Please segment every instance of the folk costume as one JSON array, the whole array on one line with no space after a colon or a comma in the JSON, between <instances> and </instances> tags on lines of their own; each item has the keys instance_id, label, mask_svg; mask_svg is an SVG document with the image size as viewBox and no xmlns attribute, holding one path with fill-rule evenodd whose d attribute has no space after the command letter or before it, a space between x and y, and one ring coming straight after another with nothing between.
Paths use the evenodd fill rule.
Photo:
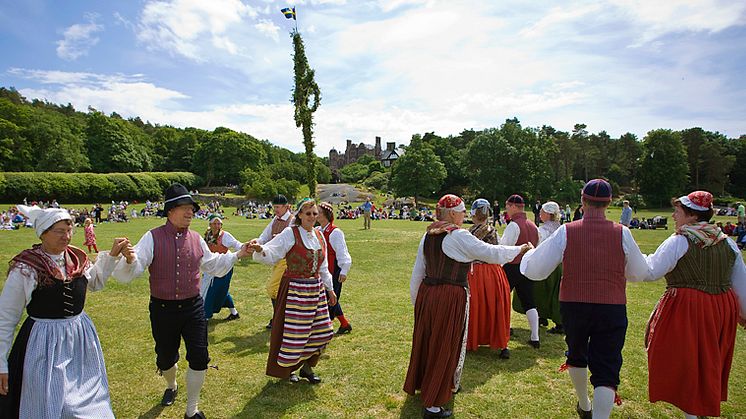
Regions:
<instances>
[{"instance_id":1,"label":"folk costume","mask_svg":"<svg viewBox=\"0 0 746 419\"><path fill-rule=\"evenodd\" d=\"M262 251L253 253L253 260L266 264L275 264L284 258L288 263L281 280L277 297L270 340L270 348L266 370L267 375L287 380L294 371L306 364L311 367L315 367L324 349L333 336L333 330L327 303L327 291L333 290L332 279L327 266L326 246L321 232L314 228L310 232L296 224L285 229L262 247Z\"/></svg>"},{"instance_id":2,"label":"folk costume","mask_svg":"<svg viewBox=\"0 0 746 419\"><path fill-rule=\"evenodd\" d=\"M239 318L233 299L229 292L230 284L233 273L233 267L227 274L221 277L215 277L206 273L202 275L201 292L204 302L205 318L209 320L224 307L229 309L230 313L226 320L231 320ZM231 249L239 251L243 244L236 239L232 234L222 229L218 233L214 233L209 227L204 236L204 239L211 252L216 253L225 254ZM212 215L207 219L211 222L220 216Z\"/></svg>"},{"instance_id":3,"label":"folk costume","mask_svg":"<svg viewBox=\"0 0 746 419\"><path fill-rule=\"evenodd\" d=\"M533 280L544 280L562 263L563 275L560 285L560 307L568 347L566 364L578 398L578 414L588 415L591 407L587 391L587 368L591 373L590 382L595 387L593 405L594 417L608 417L616 397L616 390L620 382L619 375L622 363L622 353L627 327L626 300L626 281L641 281L649 279L647 264L628 228L605 219L605 209L586 205L583 219L562 225L538 247L526 253L520 265L521 273ZM611 185L602 179L593 179L583 187L583 200L605 203L611 201Z\"/></svg>"},{"instance_id":4,"label":"folk costume","mask_svg":"<svg viewBox=\"0 0 746 419\"><path fill-rule=\"evenodd\" d=\"M738 319L746 316L746 269L738 246L715 225L701 222L682 226L659 246L655 253L646 257L653 278L666 277L667 289L653 311L646 332L646 343L649 373L649 398L651 402L664 401L671 403L691 416L720 416L720 403L727 400L728 380L733 356ZM712 195L702 190L679 198L680 204L698 211L709 211L712 207Z\"/></svg>"},{"instance_id":5,"label":"folk costume","mask_svg":"<svg viewBox=\"0 0 746 419\"><path fill-rule=\"evenodd\" d=\"M149 305L151 326L155 343L156 365L165 378L167 387L161 404L168 405L172 403L177 391L176 378L180 344L183 337L186 348L186 356L189 366L186 377L187 387L187 417L197 417L202 413L196 410L209 361L207 331L203 300L200 294L200 271L216 277L222 277L230 271L238 259L236 253L229 252L224 254L212 252L199 233L188 229L179 229L168 220L165 225L147 231L134 247L135 259L131 264L124 260L117 265L113 276L121 282L130 282L148 269L151 296ZM166 214L174 207L191 203L197 212L199 207L183 185L175 184L167 188L164 210Z\"/></svg>"},{"instance_id":6,"label":"folk costume","mask_svg":"<svg viewBox=\"0 0 746 419\"><path fill-rule=\"evenodd\" d=\"M551 333L562 333L562 321L559 304L560 283L562 275L562 268L560 264L545 280L533 282L533 295L539 317L540 324L548 319L552 320L556 325L547 332ZM542 210L548 214L553 214L558 220L548 220L540 225L538 229L539 237L539 245L553 234L560 226L558 219L560 218L561 210L555 202L550 201L542 204ZM513 298L512 306L515 311L523 313L523 309L519 299Z\"/></svg>"},{"instance_id":7,"label":"folk costume","mask_svg":"<svg viewBox=\"0 0 746 419\"><path fill-rule=\"evenodd\" d=\"M520 302L521 312L526 314L530 329L530 337L529 344L535 348L539 348L539 316L534 298L533 283L520 272L519 267L523 255L519 255L513 260L502 266L507 276L511 289L515 289L514 299L518 298ZM534 246L538 245L538 230L533 221L527 219L525 212L521 211L511 216L511 221L507 226L500 241L501 245L520 245L531 242ZM507 204L524 205L525 201L522 196L515 194L508 197Z\"/></svg>"},{"instance_id":8,"label":"folk costume","mask_svg":"<svg viewBox=\"0 0 746 419\"><path fill-rule=\"evenodd\" d=\"M518 246L499 246L487 244L467 231L447 221L438 221L429 225L420 243L410 282L410 295L414 310L414 324L412 348L404 389L408 394L413 395L419 390L423 405L437 407L445 405L459 387L463 364L465 357L469 307L469 284L467 278L472 262L476 260L493 264L503 264L513 259L523 250ZM466 211L463 201L455 195L446 195L439 200L438 207L455 211Z\"/></svg>"},{"instance_id":9,"label":"folk costume","mask_svg":"<svg viewBox=\"0 0 746 419\"><path fill-rule=\"evenodd\" d=\"M470 292L469 315L467 342L467 351L477 350L480 345L488 345L491 349L502 350L501 357L506 358L510 356L507 348L510 337L510 286L502 266L498 264L491 264L475 261L468 273L467 278ZM493 226L486 222L481 224L475 224L468 230L472 235L488 244L497 245L499 241L499 235ZM472 216L480 209L487 214L490 206L489 202L483 199L479 199L472 204Z\"/></svg>"},{"instance_id":10,"label":"folk costume","mask_svg":"<svg viewBox=\"0 0 746 419\"><path fill-rule=\"evenodd\" d=\"M265 228L257 240L258 244L263 245L267 243L283 231L287 227L291 225L294 220L293 213L289 210L279 217L275 215L272 220ZM266 286L267 293L272 302L273 310L276 308L276 301L281 280L284 273L287 267L287 263L284 259L280 259L274 265ZM288 200L284 195L280 194L275 197L272 202L273 205L288 205ZM270 321L266 328L271 328L272 321Z\"/></svg>"},{"instance_id":11,"label":"folk costume","mask_svg":"<svg viewBox=\"0 0 746 419\"><path fill-rule=\"evenodd\" d=\"M82 417L113 418L107 376L100 341L92 321L83 310L87 291L96 291L103 288L119 257L113 258L106 252L99 253L95 264L91 264L84 250L69 245L61 254L50 254L44 251L40 243L23 251L11 260L7 278L0 299L0 372L9 374L9 387L7 396L0 396L0 418L61 418ZM38 236L59 221L72 219L65 209L43 209L18 205L19 209L32 220ZM20 320L24 307L28 314L11 348L11 343L16 326Z\"/></svg>"},{"instance_id":12,"label":"folk costume","mask_svg":"<svg viewBox=\"0 0 746 419\"><path fill-rule=\"evenodd\" d=\"M339 302L341 297L342 284L339 280L340 275L347 275L351 267L352 260L347 247L344 232L331 221L328 224L318 227L325 239L327 256L327 265L332 277L332 282L334 291L337 297L337 304L329 308L329 316L332 321L336 318L340 319L340 328L337 333L344 334L351 332L352 328L346 318ZM333 214L333 209L329 204L321 203L320 206L326 205L328 210Z\"/></svg>"}]
</instances>

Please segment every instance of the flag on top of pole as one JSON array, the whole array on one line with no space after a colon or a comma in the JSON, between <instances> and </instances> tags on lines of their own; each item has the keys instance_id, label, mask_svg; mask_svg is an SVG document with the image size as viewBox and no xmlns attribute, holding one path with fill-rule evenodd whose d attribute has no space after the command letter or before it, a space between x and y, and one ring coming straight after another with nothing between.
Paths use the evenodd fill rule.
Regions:
<instances>
[{"instance_id":1,"label":"flag on top of pole","mask_svg":"<svg viewBox=\"0 0 746 419\"><path fill-rule=\"evenodd\" d=\"M281 9L281 11L287 19L291 19L296 20L296 14L295 7L291 7L293 8L285 8Z\"/></svg>"}]
</instances>

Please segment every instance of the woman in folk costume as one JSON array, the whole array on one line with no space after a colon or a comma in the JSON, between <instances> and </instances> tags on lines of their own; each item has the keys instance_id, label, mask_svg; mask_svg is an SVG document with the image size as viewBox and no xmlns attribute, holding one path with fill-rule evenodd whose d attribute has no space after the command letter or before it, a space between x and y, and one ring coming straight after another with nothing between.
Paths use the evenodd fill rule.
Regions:
<instances>
[{"instance_id":1,"label":"woman in folk costume","mask_svg":"<svg viewBox=\"0 0 746 419\"><path fill-rule=\"evenodd\" d=\"M227 274L221 277L214 277L206 273L203 274L201 288L201 293L204 299L204 304L205 318L210 319L224 307L229 309L230 313L225 320L229 321L241 318L235 307L233 299L229 292L229 288L233 273L233 267ZM225 254L232 248L237 251L241 250L243 244L228 232L222 229L223 223L219 214L213 214L208 217L209 227L204 236L204 239L211 252Z\"/></svg>"},{"instance_id":2,"label":"woman in folk costume","mask_svg":"<svg viewBox=\"0 0 746 419\"><path fill-rule=\"evenodd\" d=\"M18 205L19 210L30 219L41 242L15 256L11 261L7 279L0 297L0 394L2 398L0 417L49 418L93 417L98 418L113 418L109 394L108 382L100 342L92 321L83 310L87 290L93 291L102 289L120 257L121 249L129 243L126 239L116 239L111 251L99 253L95 264L91 264L84 250L70 246L73 230L72 218L65 209L45 209ZM11 349L13 334L25 308L28 313Z\"/></svg>"},{"instance_id":3,"label":"woman in folk costume","mask_svg":"<svg viewBox=\"0 0 746 419\"><path fill-rule=\"evenodd\" d=\"M340 327L337 332L338 335L350 333L352 328L345 316L339 302L341 295L342 284L346 281L352 261L347 246L344 233L333 223L334 217L334 210L331 204L326 202L319 203L319 229L322 233L326 242L327 260L328 267L332 277L333 288L337 297L337 304L329 307L330 319L333 321L336 317L340 322Z\"/></svg>"},{"instance_id":4,"label":"woman in folk costume","mask_svg":"<svg viewBox=\"0 0 746 419\"><path fill-rule=\"evenodd\" d=\"M266 370L267 375L296 382L298 378L294 372L300 367L299 375L313 384L321 383L321 379L311 369L317 365L320 355L333 336L332 324L329 318L328 307L337 304L337 297L333 290L332 279L327 266L325 243L321 232L314 228L318 215L318 208L313 199L305 198L298 203L294 224L284 230L264 245L254 244L254 260L266 264L274 264L284 258L287 262L287 267L281 280L277 298L270 341L270 348ZM327 292L330 299L327 305Z\"/></svg>"},{"instance_id":5,"label":"woman in folk costume","mask_svg":"<svg viewBox=\"0 0 746 419\"><path fill-rule=\"evenodd\" d=\"M424 408L422 417L429 418L449 417L453 413L442 407L451 400L454 391L458 389L465 355L469 305L469 292L467 276L473 261L477 260L492 264L504 264L533 247L529 244L521 246L505 246L488 244L461 228L466 211L463 201L458 196L447 194L439 200L436 209L438 221L429 225L420 243L410 283L410 294L414 309L414 325L412 349L404 391L413 396L419 389Z\"/></svg>"},{"instance_id":6,"label":"woman in folk costume","mask_svg":"<svg viewBox=\"0 0 746 419\"><path fill-rule=\"evenodd\" d=\"M560 334L564 333L560 311L559 303L560 283L562 275L562 266L558 265L556 269L544 280L533 283L534 302L536 303L539 316L539 323L545 325L548 323L547 319L551 319L556 325L546 332L556 334ZM542 222L538 229L539 235L539 245L553 234L560 226L561 209L557 203L552 201L548 201L542 205L539 215ZM519 312L523 312L521 304L519 299L515 298L513 301L513 309Z\"/></svg>"},{"instance_id":7,"label":"woman in folk costume","mask_svg":"<svg viewBox=\"0 0 746 419\"><path fill-rule=\"evenodd\" d=\"M498 264L491 264L475 261L467 276L470 293L468 330L467 339L467 351L478 350L479 345L489 345L491 349L500 350L500 359L509 359L510 353L507 348L510 337L510 286L502 266ZM471 205L471 213L474 224L468 231L473 235L484 242L494 245L498 244L499 236L494 227L487 222L490 210L490 202L484 199L478 199Z\"/></svg>"},{"instance_id":8,"label":"woman in folk costume","mask_svg":"<svg viewBox=\"0 0 746 419\"><path fill-rule=\"evenodd\" d=\"M666 401L682 410L686 419L701 416L720 416L720 402L727 400L728 379L734 350L737 324L746 325L746 268L740 252L734 242L725 236L717 226L707 223L713 215L712 196L709 192L696 191L673 201L676 231L658 247L655 253L646 257L653 278L666 277L667 288L651 316L646 333L646 341L649 369L649 398L651 402Z\"/></svg>"}]
</instances>

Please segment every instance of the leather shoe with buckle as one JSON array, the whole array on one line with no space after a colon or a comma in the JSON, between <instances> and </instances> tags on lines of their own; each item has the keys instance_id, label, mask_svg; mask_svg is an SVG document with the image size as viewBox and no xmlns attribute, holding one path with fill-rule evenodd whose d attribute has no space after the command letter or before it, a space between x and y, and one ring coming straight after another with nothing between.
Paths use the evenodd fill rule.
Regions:
<instances>
[{"instance_id":1,"label":"leather shoe with buckle","mask_svg":"<svg viewBox=\"0 0 746 419\"><path fill-rule=\"evenodd\" d=\"M174 402L178 392L178 389L173 389L167 388L164 392L161 403L162 406L169 406L173 405Z\"/></svg>"},{"instance_id":2,"label":"leather shoe with buckle","mask_svg":"<svg viewBox=\"0 0 746 419\"><path fill-rule=\"evenodd\" d=\"M299 372L299 376L306 379L311 383L309 384L318 384L321 382L321 378L318 376L312 371L308 372L306 371L302 368Z\"/></svg>"},{"instance_id":3,"label":"leather shoe with buckle","mask_svg":"<svg viewBox=\"0 0 746 419\"><path fill-rule=\"evenodd\" d=\"M505 348L500 351L499 358L505 360L510 359L510 352L508 348Z\"/></svg>"},{"instance_id":4,"label":"leather shoe with buckle","mask_svg":"<svg viewBox=\"0 0 746 419\"><path fill-rule=\"evenodd\" d=\"M347 326L340 326L336 334L338 335L349 334L352 330L352 326L348 324Z\"/></svg>"},{"instance_id":5,"label":"leather shoe with buckle","mask_svg":"<svg viewBox=\"0 0 746 419\"><path fill-rule=\"evenodd\" d=\"M576 406L576 410L578 414L580 419L592 419L593 415L592 412L592 408L590 411L586 411L581 409L578 402Z\"/></svg>"},{"instance_id":6,"label":"leather shoe with buckle","mask_svg":"<svg viewBox=\"0 0 746 419\"><path fill-rule=\"evenodd\" d=\"M439 411L437 412L431 412L426 409L423 409L423 418L425 419L436 418L442 418L451 417L453 413L451 410L448 410L441 407Z\"/></svg>"},{"instance_id":7,"label":"leather shoe with buckle","mask_svg":"<svg viewBox=\"0 0 746 419\"><path fill-rule=\"evenodd\" d=\"M198 411L195 415L190 416L184 415L184 419L207 419L202 411Z\"/></svg>"},{"instance_id":8,"label":"leather shoe with buckle","mask_svg":"<svg viewBox=\"0 0 746 419\"><path fill-rule=\"evenodd\" d=\"M240 316L238 313L234 314L230 313L225 319L225 321L230 321L235 320L240 318Z\"/></svg>"}]
</instances>

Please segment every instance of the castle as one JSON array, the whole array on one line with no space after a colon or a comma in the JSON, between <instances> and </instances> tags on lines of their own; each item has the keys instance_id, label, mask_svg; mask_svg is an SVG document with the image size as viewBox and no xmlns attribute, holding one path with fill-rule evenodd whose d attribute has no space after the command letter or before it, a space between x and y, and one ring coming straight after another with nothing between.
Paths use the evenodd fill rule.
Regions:
<instances>
[{"instance_id":1,"label":"castle","mask_svg":"<svg viewBox=\"0 0 746 419\"><path fill-rule=\"evenodd\" d=\"M335 173L344 166L355 162L364 155L370 155L381 162L384 167L390 167L396 159L398 159L402 153L401 150L396 150L396 142L387 142L387 147L383 151L381 147L381 137L375 136L375 146L366 145L362 142L356 145L351 142L353 141L348 138L344 154L340 154L335 148L331 149L329 153L329 166L333 173Z\"/></svg>"}]
</instances>

